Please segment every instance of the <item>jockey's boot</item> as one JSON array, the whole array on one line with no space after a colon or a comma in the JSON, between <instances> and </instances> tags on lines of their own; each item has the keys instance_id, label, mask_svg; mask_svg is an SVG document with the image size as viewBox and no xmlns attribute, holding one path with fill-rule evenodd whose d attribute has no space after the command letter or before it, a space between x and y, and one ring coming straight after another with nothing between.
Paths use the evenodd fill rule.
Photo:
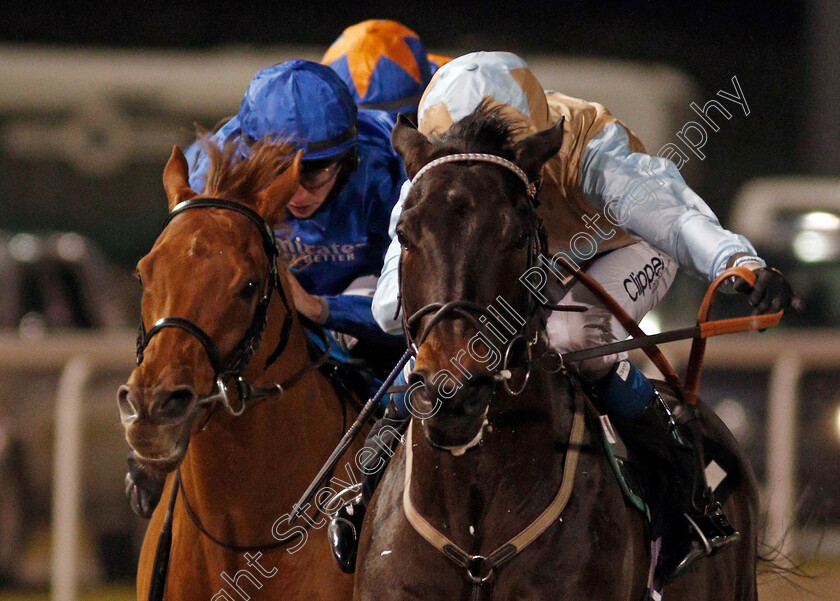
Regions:
<instances>
[{"instance_id":1,"label":"jockey's boot","mask_svg":"<svg viewBox=\"0 0 840 601\"><path fill-rule=\"evenodd\" d=\"M659 575L664 582L670 581L684 573L693 562L700 558L711 555L726 546L740 540L740 534L729 521L723 512L705 478L705 460L701 436L694 406L684 406L681 411L680 424L689 440L684 442L692 449L695 462L691 491L690 504L673 532L669 546L665 551L659 570ZM676 431L673 415L669 413L669 418ZM667 411L667 405L659 398L660 401Z\"/></svg>"},{"instance_id":2,"label":"jockey's boot","mask_svg":"<svg viewBox=\"0 0 840 601\"><path fill-rule=\"evenodd\" d=\"M129 500L131 508L135 514L145 519L149 519L160 501L165 482L165 478L143 469L137 462L132 452L128 458L128 471L125 478L125 493Z\"/></svg>"},{"instance_id":3,"label":"jockey's boot","mask_svg":"<svg viewBox=\"0 0 840 601\"><path fill-rule=\"evenodd\" d=\"M328 526L328 537L334 557L340 569L346 573L353 573L355 569L356 556L361 528L368 504L384 472L397 441L402 442L403 436L411 417L401 417L393 406L389 404L382 419L375 423L367 437L364 446L372 450L366 460L366 465L377 467L364 474L359 484L339 492L338 497L354 496L333 515Z\"/></svg>"},{"instance_id":4,"label":"jockey's boot","mask_svg":"<svg viewBox=\"0 0 840 601\"><path fill-rule=\"evenodd\" d=\"M696 560L740 539L740 535L732 526L715 501L705 479L705 464L701 438L693 406L684 408L679 426L668 406L647 378L626 360L616 364L607 376L595 383L594 389L624 440L652 471L653 487L659 492L651 501L651 509L665 518L662 559L658 569L660 580L667 582L682 573Z\"/></svg>"}]
</instances>

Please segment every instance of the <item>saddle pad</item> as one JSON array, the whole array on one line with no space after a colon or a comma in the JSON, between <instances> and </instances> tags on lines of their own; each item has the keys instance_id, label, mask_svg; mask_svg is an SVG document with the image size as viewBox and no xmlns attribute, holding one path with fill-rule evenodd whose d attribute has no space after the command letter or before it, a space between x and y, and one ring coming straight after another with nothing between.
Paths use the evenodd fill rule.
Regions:
<instances>
[{"instance_id":1,"label":"saddle pad","mask_svg":"<svg viewBox=\"0 0 840 601\"><path fill-rule=\"evenodd\" d=\"M644 479L640 468L633 460L630 453L623 440L614 428L608 416L603 414L598 414L601 437L606 454L621 489L628 503L643 513L648 521L652 518L645 498Z\"/></svg>"}]
</instances>

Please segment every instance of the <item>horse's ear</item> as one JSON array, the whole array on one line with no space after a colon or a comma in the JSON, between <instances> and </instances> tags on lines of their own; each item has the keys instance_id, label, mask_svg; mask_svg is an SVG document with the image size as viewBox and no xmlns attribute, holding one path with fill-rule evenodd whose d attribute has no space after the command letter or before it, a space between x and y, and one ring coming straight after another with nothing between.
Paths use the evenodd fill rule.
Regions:
<instances>
[{"instance_id":1,"label":"horse's ear","mask_svg":"<svg viewBox=\"0 0 840 601\"><path fill-rule=\"evenodd\" d=\"M416 128L406 115L400 114L391 135L391 143L404 162L406 174L409 179L413 179L414 175L429 161L434 150L434 145L420 132Z\"/></svg>"},{"instance_id":2,"label":"horse's ear","mask_svg":"<svg viewBox=\"0 0 840 601\"><path fill-rule=\"evenodd\" d=\"M257 211L271 227L276 226L280 220L284 209L297 190L299 185L300 167L303 151L299 149L292 162L270 185L258 194L256 205Z\"/></svg>"},{"instance_id":3,"label":"horse's ear","mask_svg":"<svg viewBox=\"0 0 840 601\"><path fill-rule=\"evenodd\" d=\"M170 211L179 203L196 196L196 192L190 187L188 179L188 167L187 162L180 148L176 144L173 148L172 154L165 167L163 174L163 182L167 197Z\"/></svg>"},{"instance_id":4,"label":"horse's ear","mask_svg":"<svg viewBox=\"0 0 840 601\"><path fill-rule=\"evenodd\" d=\"M564 124L565 116L550 128L529 136L523 139L515 145L514 150L516 163L526 174L531 181L539 180L542 168L549 159L559 152L562 145L564 134Z\"/></svg>"}]
</instances>

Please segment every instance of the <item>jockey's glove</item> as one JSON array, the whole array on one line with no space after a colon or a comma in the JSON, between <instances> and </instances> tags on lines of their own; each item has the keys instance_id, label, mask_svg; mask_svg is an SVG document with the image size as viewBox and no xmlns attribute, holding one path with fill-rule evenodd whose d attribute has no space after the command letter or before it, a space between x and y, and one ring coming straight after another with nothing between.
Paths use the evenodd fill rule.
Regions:
<instances>
[{"instance_id":1,"label":"jockey's glove","mask_svg":"<svg viewBox=\"0 0 840 601\"><path fill-rule=\"evenodd\" d=\"M755 268L756 281L754 286L750 286L745 281L740 279L735 287L737 291L749 296L749 303L754 309L751 315L758 315L777 312L791 308L798 310L801 308L801 302L794 294L792 287L781 272L774 268Z\"/></svg>"}]
</instances>

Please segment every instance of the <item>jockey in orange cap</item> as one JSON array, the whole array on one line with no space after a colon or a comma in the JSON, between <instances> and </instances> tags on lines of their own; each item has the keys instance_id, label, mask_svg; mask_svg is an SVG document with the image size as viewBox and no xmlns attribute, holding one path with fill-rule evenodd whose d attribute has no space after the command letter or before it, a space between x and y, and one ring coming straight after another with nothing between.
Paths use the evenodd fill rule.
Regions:
<instances>
[{"instance_id":1,"label":"jockey in orange cap","mask_svg":"<svg viewBox=\"0 0 840 601\"><path fill-rule=\"evenodd\" d=\"M335 70L346 84L359 108L382 110L390 113L395 117L400 113L407 114L415 120L419 101L432 76L440 67L451 59L441 55L428 55L416 32L393 20L367 20L347 28L326 52L321 62Z\"/></svg>"}]
</instances>

